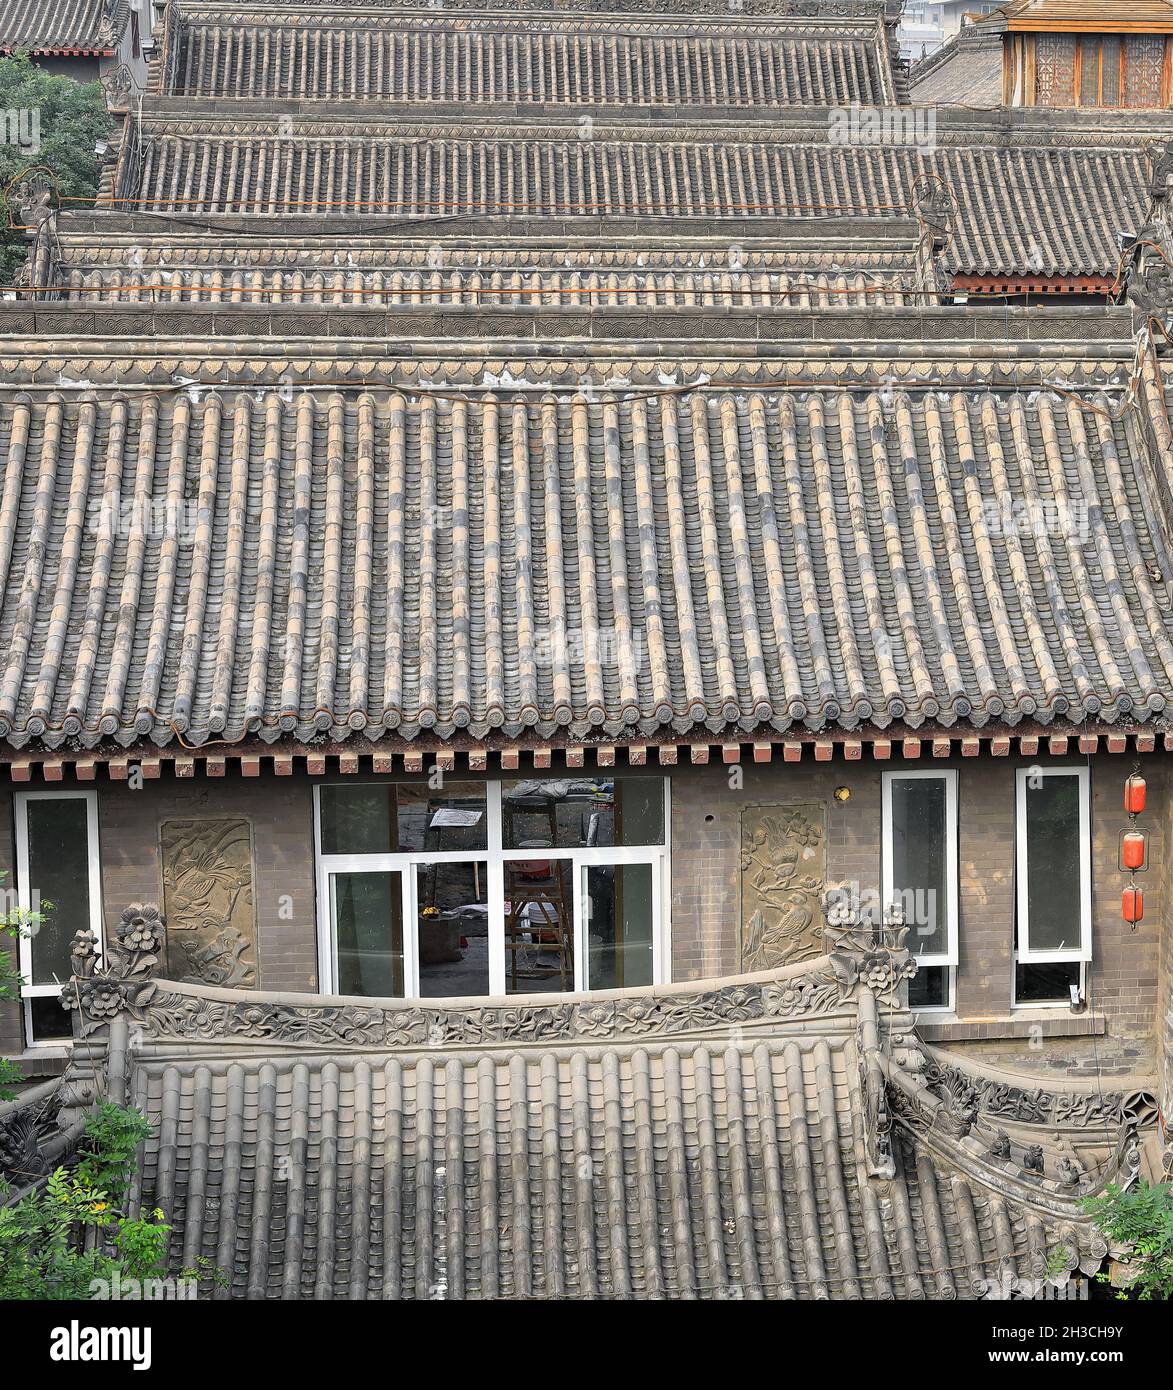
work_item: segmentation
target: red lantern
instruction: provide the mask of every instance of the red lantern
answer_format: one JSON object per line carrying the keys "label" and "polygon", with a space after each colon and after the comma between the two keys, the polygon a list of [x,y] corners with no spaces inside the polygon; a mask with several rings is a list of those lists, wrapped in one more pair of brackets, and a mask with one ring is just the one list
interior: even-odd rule
{"label": "red lantern", "polygon": [[1142,814],[1145,810],[1147,789],[1145,779],[1138,774],[1133,774],[1126,780],[1125,787],[1124,803],[1126,812],[1131,816]]}
{"label": "red lantern", "polygon": [[1144,833],[1137,831],[1128,831],[1122,838],[1122,863],[1125,870],[1140,870],[1145,867],[1146,857],[1146,841]]}
{"label": "red lantern", "polygon": [[1143,890],[1135,887],[1128,887],[1123,890],[1122,899],[1122,915],[1124,920],[1130,924],[1134,924],[1142,920],[1144,903],[1143,898]]}

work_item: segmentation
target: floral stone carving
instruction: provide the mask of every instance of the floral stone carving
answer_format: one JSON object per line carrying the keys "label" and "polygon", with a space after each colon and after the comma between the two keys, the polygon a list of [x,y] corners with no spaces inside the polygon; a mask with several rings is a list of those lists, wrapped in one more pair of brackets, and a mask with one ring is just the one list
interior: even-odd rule
{"label": "floral stone carving", "polygon": [[155,905],[132,904],[125,909],[116,930],[115,940],[99,960],[96,936],[88,929],[75,933],[71,947],[72,978],[62,991],[61,1002],[64,1008],[77,1010],[81,1035],[85,1037],[123,1013],[140,1022],[158,987],[151,976],[159,961],[165,922]]}
{"label": "floral stone carving", "polygon": [[820,955],[822,948],[822,897],[826,871],[826,842],[823,807],[819,804],[747,807],[742,814],[741,881],[742,970],[750,971],[770,969]]}
{"label": "floral stone carving", "polygon": [[257,980],[252,846],[249,823],[242,819],[210,819],[165,821],[160,832],[164,901],[168,925],[167,970],[174,979],[234,988],[255,987]]}

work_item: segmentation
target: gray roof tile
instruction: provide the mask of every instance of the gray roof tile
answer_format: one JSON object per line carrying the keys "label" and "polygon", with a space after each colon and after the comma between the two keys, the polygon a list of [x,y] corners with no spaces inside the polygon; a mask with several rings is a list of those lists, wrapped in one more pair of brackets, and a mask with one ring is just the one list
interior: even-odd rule
{"label": "gray roof tile", "polygon": [[[999,1075],[1004,1101],[1027,1093],[1043,1123],[1005,1117],[973,1081],[921,1050],[902,1004],[857,983],[863,961],[881,990],[876,945],[861,938],[857,955],[837,951],[773,973],[601,995],[415,1003],[226,991],[161,981],[129,1018],[81,1015],[88,1047],[77,1050],[62,1095],[88,1094],[92,1067],[102,1094],[139,1107],[152,1123],[132,1198],[165,1211],[174,1228],[168,1257],[175,1270],[207,1260],[225,1279],[215,1298],[974,1298],[1005,1277],[1041,1279],[1059,1251],[1066,1269],[1096,1270],[1106,1249],[1079,1200],[1133,1171],[1137,1117],[1123,1096]],[[1041,1161],[1032,1172],[1026,1151],[1037,1144]],[[1002,1129],[1006,1157],[991,1153]]]}
{"label": "gray roof tile", "polygon": [[[5,51],[112,53],[119,35],[125,27],[128,15],[126,0],[46,0],[6,0],[0,11],[0,50]],[[103,30],[103,20],[108,14],[112,22]]]}
{"label": "gray roof tile", "polygon": [[0,726],[10,741],[228,737],[368,733],[574,736],[710,729],[1068,718],[1149,718],[1164,710],[1173,676],[1173,625],[1160,569],[1167,567],[1138,434],[1103,411],[1103,398],[989,391],[772,393],[668,390],[635,399],[471,396],[439,389],[435,394],[188,395],[13,396],[0,409],[0,575]]}
{"label": "gray roof tile", "polygon": [[743,218],[908,217],[918,183],[931,174],[948,186],[956,203],[955,226],[944,255],[947,269],[964,275],[1115,276],[1119,258],[1117,231],[1136,231],[1148,211],[1148,159],[1137,130],[1082,135],[1044,122],[1005,132],[947,126],[944,113],[923,141],[834,143],[825,124],[790,128],[595,124],[590,140],[580,138],[573,124],[536,126],[441,122],[430,125],[293,117],[292,139],[275,118],[146,121],[144,128],[145,155],[132,207],[197,215],[330,214],[390,214],[412,218],[530,214],[535,217],[668,215],[712,219]]}

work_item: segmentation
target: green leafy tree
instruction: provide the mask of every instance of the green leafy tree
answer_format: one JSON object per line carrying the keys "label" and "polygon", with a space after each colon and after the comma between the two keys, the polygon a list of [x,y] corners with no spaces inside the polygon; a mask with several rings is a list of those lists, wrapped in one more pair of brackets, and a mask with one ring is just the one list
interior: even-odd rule
{"label": "green leafy tree", "polygon": [[151,1132],[142,1113],[103,1102],[87,1120],[85,1141],[80,1160],[74,1169],[59,1168],[47,1177],[45,1187],[0,1210],[0,1300],[72,1300],[93,1298],[96,1280],[110,1287],[117,1280],[160,1278],[169,1228],[159,1210],[144,1218],[129,1219],[119,1208],[132,1176],[134,1147]]}
{"label": "green leafy tree", "polygon": [[[132,1219],[123,1209],[133,1174],[135,1149],[150,1133],[150,1124],[139,1111],[102,1101],[86,1123],[86,1136],[76,1165],[57,1169],[47,1177],[43,1188],[0,1210],[0,1300],[87,1300],[120,1289],[164,1279],[168,1235],[171,1229],[161,1208]],[[179,1279],[206,1277],[221,1285],[224,1280],[209,1262],[201,1257],[195,1268],[180,1271]]]}
{"label": "green leafy tree", "polygon": [[[0,189],[5,189],[22,170],[33,165],[52,171],[65,207],[82,206],[97,193],[100,169],[95,152],[96,141],[109,135],[112,125],[99,82],[80,84],[68,77],[50,74],[34,66],[25,54],[0,59],[0,112],[36,112],[39,134],[39,149],[24,148],[8,130],[9,142],[0,144]],[[7,209],[0,216],[0,283],[10,286],[28,251],[26,234],[10,227]]]}
{"label": "green leafy tree", "polygon": [[1140,1300],[1167,1300],[1173,1297],[1173,1185],[1141,1183],[1134,1189],[1125,1190],[1114,1184],[1108,1185],[1103,1196],[1086,1199],[1083,1205],[1101,1231],[1114,1243],[1128,1247],[1127,1272],[1131,1276],[1128,1285],[1117,1294],[1121,1299],[1133,1296]]}

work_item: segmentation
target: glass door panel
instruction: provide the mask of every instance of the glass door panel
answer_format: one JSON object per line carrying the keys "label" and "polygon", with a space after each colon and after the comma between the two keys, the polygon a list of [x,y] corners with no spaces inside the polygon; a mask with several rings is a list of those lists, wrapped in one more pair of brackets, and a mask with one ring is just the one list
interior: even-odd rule
{"label": "glass door panel", "polygon": [[405,976],[403,929],[403,874],[399,871],[332,872],[329,879],[331,923],[337,993],[378,997],[403,997]]}
{"label": "glass door panel", "polygon": [[417,913],[419,996],[437,998],[486,995],[490,994],[487,886],[487,864],[482,861],[440,861],[417,865],[415,905]]}
{"label": "glass door panel", "polygon": [[587,948],[587,988],[593,990],[652,985],[653,979],[654,918],[655,914],[653,868],[650,863],[622,863],[610,865],[589,865],[584,868],[584,913]]}
{"label": "glass door panel", "polygon": [[504,862],[504,939],[506,991],[512,993],[568,992],[574,990],[574,876],[572,859],[536,859]]}

